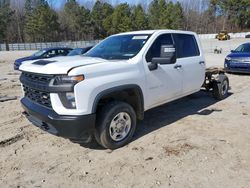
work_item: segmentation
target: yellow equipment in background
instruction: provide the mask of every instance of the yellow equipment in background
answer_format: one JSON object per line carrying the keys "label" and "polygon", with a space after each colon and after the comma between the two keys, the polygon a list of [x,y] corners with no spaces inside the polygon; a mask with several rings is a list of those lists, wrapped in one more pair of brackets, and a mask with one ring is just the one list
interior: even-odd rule
{"label": "yellow equipment in background", "polygon": [[216,39],[221,40],[230,40],[230,36],[226,30],[224,30],[220,31],[216,36]]}

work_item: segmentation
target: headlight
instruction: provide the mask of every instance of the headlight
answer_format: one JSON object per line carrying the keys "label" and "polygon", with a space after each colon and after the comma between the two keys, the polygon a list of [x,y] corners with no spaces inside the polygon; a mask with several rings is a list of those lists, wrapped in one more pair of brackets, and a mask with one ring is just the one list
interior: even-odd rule
{"label": "headlight", "polygon": [[54,85],[58,85],[73,84],[71,83],[75,84],[79,82],[84,80],[84,75],[74,76],[60,75],[62,76],[56,76],[54,80],[54,84],[53,82]]}
{"label": "headlight", "polygon": [[230,57],[226,57],[225,60],[227,61],[231,61],[233,59]]}
{"label": "headlight", "polygon": [[57,87],[57,92],[62,103],[65,108],[72,109],[76,109],[76,104],[74,92],[74,86],[78,83],[84,80],[84,75],[75,76],[59,75],[61,76],[56,76],[53,81],[54,88],[55,87]]}

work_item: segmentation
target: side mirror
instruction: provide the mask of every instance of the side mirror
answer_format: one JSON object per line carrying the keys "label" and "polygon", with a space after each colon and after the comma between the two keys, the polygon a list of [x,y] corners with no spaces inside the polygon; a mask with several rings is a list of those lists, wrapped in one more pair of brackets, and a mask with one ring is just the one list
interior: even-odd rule
{"label": "side mirror", "polygon": [[231,53],[235,53],[235,50],[231,50]]}
{"label": "side mirror", "polygon": [[156,57],[152,58],[152,63],[155,64],[174,64],[176,61],[176,49],[174,45],[162,45],[161,48],[161,52],[160,57]]}

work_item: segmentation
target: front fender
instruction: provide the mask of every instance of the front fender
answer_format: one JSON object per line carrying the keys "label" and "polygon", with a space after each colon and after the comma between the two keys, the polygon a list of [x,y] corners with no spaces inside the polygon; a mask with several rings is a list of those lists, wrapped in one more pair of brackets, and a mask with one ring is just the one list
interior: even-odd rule
{"label": "front fender", "polygon": [[137,94],[137,97],[139,101],[140,111],[144,112],[144,99],[142,90],[139,85],[133,84],[126,84],[128,85],[123,85],[110,88],[103,91],[98,94],[95,98],[92,109],[92,113],[96,113],[98,104],[101,98],[112,93],[117,92],[123,91],[126,90],[135,90]]}

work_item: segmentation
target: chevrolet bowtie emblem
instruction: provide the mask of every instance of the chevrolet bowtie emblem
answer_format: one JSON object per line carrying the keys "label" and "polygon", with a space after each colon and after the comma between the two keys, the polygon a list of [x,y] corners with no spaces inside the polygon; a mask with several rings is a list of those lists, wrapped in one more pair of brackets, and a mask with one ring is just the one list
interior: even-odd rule
{"label": "chevrolet bowtie emblem", "polygon": [[43,95],[42,98],[44,99],[48,99],[48,96],[47,95]]}

